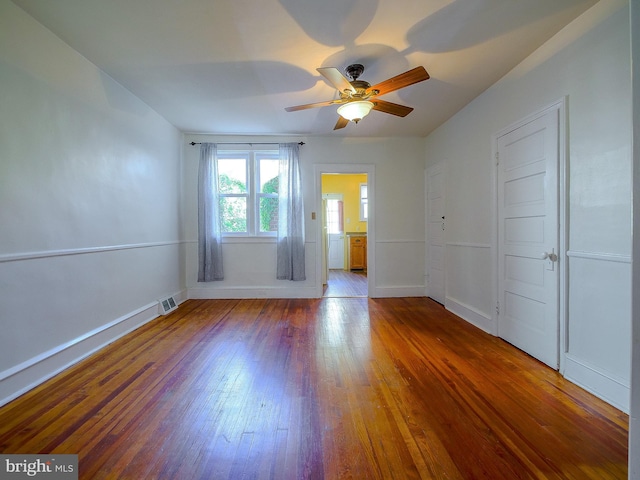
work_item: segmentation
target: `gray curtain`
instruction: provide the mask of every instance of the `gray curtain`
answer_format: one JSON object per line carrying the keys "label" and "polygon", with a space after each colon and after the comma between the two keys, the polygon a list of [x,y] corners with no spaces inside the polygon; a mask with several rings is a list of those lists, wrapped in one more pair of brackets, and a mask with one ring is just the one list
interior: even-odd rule
{"label": "gray curtain", "polygon": [[278,203],[279,204],[277,242],[277,279],[300,281],[305,280],[305,250],[304,213],[299,162],[299,145],[295,143],[279,144],[280,155]]}
{"label": "gray curtain", "polygon": [[221,218],[220,214],[218,190],[217,147],[215,143],[201,143],[198,179],[198,253],[199,259],[198,282],[206,282],[224,279],[222,257]]}

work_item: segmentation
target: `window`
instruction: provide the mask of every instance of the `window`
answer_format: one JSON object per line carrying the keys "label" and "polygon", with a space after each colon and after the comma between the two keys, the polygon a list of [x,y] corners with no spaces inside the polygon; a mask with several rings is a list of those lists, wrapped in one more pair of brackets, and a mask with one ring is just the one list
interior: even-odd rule
{"label": "window", "polygon": [[326,212],[327,234],[338,234],[343,233],[343,209],[342,194],[324,194],[323,197],[326,201]]}
{"label": "window", "polygon": [[367,184],[360,184],[360,221],[368,221],[368,193]]}
{"label": "window", "polygon": [[278,217],[279,156],[278,151],[243,151],[218,151],[218,174],[220,205],[223,234],[255,236],[262,235],[275,235],[277,231]]}

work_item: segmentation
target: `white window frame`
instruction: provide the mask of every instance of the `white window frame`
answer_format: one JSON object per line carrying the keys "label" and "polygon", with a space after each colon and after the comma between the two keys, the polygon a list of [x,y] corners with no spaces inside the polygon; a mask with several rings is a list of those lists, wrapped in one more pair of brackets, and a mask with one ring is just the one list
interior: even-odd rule
{"label": "white window frame", "polygon": [[[368,188],[367,183],[360,183],[359,188],[359,198],[360,202],[359,214],[359,218],[361,222],[368,222]],[[367,192],[367,196],[363,197],[362,191],[364,186]]]}
{"label": "white window frame", "polygon": [[217,155],[218,160],[223,159],[241,159],[245,160],[246,170],[246,182],[247,192],[243,193],[237,193],[219,194],[219,198],[246,198],[246,223],[247,227],[246,232],[222,232],[223,237],[233,238],[234,237],[242,238],[261,237],[276,237],[278,232],[260,232],[260,216],[259,211],[261,198],[277,198],[278,194],[268,194],[260,191],[260,174],[259,163],[261,159],[275,160],[279,160],[279,150],[252,149],[246,150],[233,149],[235,150],[218,150]]}

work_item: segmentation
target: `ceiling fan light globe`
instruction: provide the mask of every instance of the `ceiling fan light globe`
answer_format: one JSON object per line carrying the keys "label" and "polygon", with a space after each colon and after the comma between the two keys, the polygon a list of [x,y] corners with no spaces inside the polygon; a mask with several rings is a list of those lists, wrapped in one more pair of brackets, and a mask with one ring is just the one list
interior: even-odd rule
{"label": "ceiling fan light globe", "polygon": [[347,103],[338,108],[337,113],[347,120],[357,123],[368,114],[374,106],[373,102],[367,101],[354,101]]}

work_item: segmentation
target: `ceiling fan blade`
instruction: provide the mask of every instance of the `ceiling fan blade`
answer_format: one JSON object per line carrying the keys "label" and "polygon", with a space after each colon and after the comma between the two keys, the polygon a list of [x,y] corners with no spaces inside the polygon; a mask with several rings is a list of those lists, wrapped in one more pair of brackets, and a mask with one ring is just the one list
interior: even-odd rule
{"label": "ceiling fan blade", "polygon": [[346,119],[341,116],[339,116],[338,120],[334,128],[334,130],[341,129],[345,127],[346,127],[349,122],[350,121]]}
{"label": "ceiling fan blade", "polygon": [[287,112],[291,112],[319,107],[330,106],[330,105],[344,103],[344,99],[338,99],[334,100],[301,105],[288,107],[284,108]]}
{"label": "ceiling fan blade", "polygon": [[410,107],[378,99],[373,100],[374,105],[373,109],[379,111],[386,113],[395,115],[400,117],[404,117],[408,115],[414,108]]}
{"label": "ceiling fan blade", "polygon": [[356,93],[356,89],[352,86],[348,79],[335,67],[322,67],[316,69],[322,75],[340,92],[348,91]]}
{"label": "ceiling fan blade", "polygon": [[367,93],[373,90],[378,90],[377,95],[382,95],[408,86],[423,81],[428,80],[430,77],[424,67],[420,66],[415,68],[379,83],[367,89]]}

